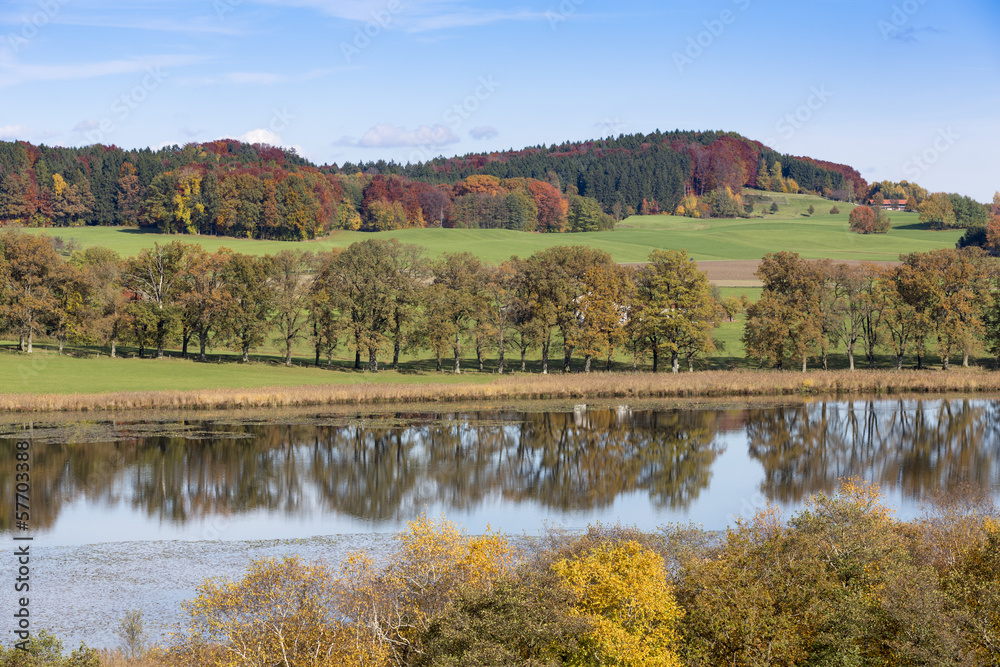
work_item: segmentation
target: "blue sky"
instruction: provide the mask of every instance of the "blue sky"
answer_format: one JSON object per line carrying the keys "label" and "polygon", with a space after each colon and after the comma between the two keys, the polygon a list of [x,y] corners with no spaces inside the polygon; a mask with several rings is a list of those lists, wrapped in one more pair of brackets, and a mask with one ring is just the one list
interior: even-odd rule
{"label": "blue sky", "polygon": [[318,163],[387,159],[402,161],[663,129],[734,130],[784,152],[851,164],[870,180],[913,180],[934,191],[957,191],[987,202],[1000,185],[1000,4],[993,0],[713,0],[708,2],[575,0],[473,1],[469,0],[4,0],[0,5],[0,138],[69,146],[100,142],[130,148],[234,137],[291,146]]}

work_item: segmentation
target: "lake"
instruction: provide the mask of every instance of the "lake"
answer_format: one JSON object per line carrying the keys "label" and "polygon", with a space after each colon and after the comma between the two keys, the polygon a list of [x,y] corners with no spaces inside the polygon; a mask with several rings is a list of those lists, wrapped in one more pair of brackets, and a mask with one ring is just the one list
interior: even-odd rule
{"label": "lake", "polygon": [[[546,525],[580,529],[593,522],[621,522],[652,530],[671,522],[693,522],[717,531],[771,502],[792,513],[812,494],[833,492],[842,477],[856,476],[878,483],[901,519],[916,517],[930,495],[968,485],[1000,496],[1000,399],[897,399],[765,404],[595,405],[546,410],[404,411],[319,415],[300,412],[266,419],[234,413],[209,419],[123,419],[70,422],[27,421],[0,426],[0,444],[9,463],[0,468],[0,526],[9,545],[14,537],[32,536],[34,628],[48,627],[67,639],[66,644],[115,645],[112,627],[128,608],[141,608],[159,637],[179,618],[179,606],[206,576],[238,576],[250,559],[295,553],[336,562],[351,548],[390,549],[389,535],[420,514],[443,515],[477,534],[490,527],[515,535],[537,535]],[[31,440],[31,520],[28,532],[14,527],[15,442]],[[3,584],[5,609],[13,604],[12,585]],[[8,557],[2,566],[12,582],[14,563]]]}

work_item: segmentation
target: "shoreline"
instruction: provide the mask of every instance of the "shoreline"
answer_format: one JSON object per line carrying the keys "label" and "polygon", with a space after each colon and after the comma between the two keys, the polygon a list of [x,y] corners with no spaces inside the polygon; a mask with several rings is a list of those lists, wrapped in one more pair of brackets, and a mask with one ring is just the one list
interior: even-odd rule
{"label": "shoreline", "polygon": [[932,370],[779,371],[767,370],[707,371],[668,373],[630,372],[544,375],[522,374],[504,376],[487,383],[435,383],[419,384],[391,383],[336,384],[278,387],[165,390],[84,394],[0,394],[0,413],[21,413],[108,412],[142,410],[227,410],[335,406],[365,407],[424,403],[459,404],[472,402],[568,400],[730,398],[813,396],[878,396],[911,394],[1000,393],[1000,373],[977,368],[954,368],[948,371]]}

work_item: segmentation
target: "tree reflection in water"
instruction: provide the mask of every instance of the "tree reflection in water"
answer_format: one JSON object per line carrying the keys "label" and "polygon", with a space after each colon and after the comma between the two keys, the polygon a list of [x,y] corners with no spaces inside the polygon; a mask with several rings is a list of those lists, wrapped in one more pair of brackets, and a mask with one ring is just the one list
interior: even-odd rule
{"label": "tree reflection in water", "polygon": [[[601,511],[626,494],[645,494],[654,508],[682,512],[709,489],[712,467],[724,451],[722,431],[744,432],[749,455],[763,466],[762,492],[781,503],[797,503],[813,492],[833,492],[840,477],[856,475],[879,483],[885,491],[899,489],[906,498],[919,499],[932,492],[965,483],[994,492],[1000,487],[1000,402],[983,400],[873,401],[855,400],[762,408],[635,411],[625,408],[540,413],[494,412],[374,415],[335,424],[186,423],[125,428],[114,442],[78,442],[75,437],[29,424],[8,427],[0,447],[13,453],[17,434],[34,427],[32,454],[32,526],[41,529],[53,526],[63,506],[82,499],[91,507],[131,506],[155,520],[179,524],[213,515],[264,513],[295,516],[324,511],[372,522],[409,519],[429,507],[472,513],[494,502],[510,507],[528,503],[556,513]],[[9,532],[15,483],[13,466],[0,467],[0,529]]]}
{"label": "tree reflection in water", "polygon": [[1000,488],[1000,402],[979,400],[869,400],[839,402],[827,401],[777,408],[747,410],[746,425],[750,455],[762,464],[766,475],[760,487],[767,497],[783,502],[797,502],[816,492],[833,492],[840,478],[855,475],[878,483],[884,491],[899,489],[905,498],[919,500],[931,493],[967,485],[985,489]]}

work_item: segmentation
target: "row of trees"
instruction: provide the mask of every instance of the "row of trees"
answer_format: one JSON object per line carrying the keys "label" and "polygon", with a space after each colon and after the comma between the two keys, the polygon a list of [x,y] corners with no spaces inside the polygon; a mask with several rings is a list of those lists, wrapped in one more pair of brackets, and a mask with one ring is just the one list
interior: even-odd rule
{"label": "row of trees", "polygon": [[[667,355],[673,372],[716,348],[712,333],[717,323],[740,312],[743,304],[732,298],[716,301],[706,277],[683,251],[653,251],[647,265],[638,268],[615,265],[606,251],[580,246],[561,246],[491,266],[467,253],[447,253],[435,261],[424,258],[419,247],[376,238],[317,255],[287,250],[273,256],[249,256],[223,249],[213,253],[180,241],[152,247],[127,260],[104,248],[89,248],[64,262],[47,236],[9,232],[0,237],[0,327],[18,339],[22,350],[30,354],[36,336],[47,335],[59,343],[107,344],[113,356],[122,342],[162,356],[167,345],[178,344],[185,356],[194,344],[202,361],[210,347],[237,349],[244,361],[269,340],[280,347],[289,365],[298,342],[309,341],[317,366],[344,345],[355,352],[354,367],[376,371],[388,355],[395,369],[403,352],[432,350],[440,370],[446,357],[453,357],[453,370],[460,373],[463,351],[474,350],[481,371],[487,355],[496,356],[498,373],[508,369],[507,353],[518,354],[524,371],[528,352],[539,349],[544,373],[560,347],[564,371],[576,354],[589,372],[593,362],[628,350],[635,361],[651,357],[654,372]],[[766,255],[757,274],[765,284],[761,298],[748,308],[743,340],[748,357],[782,368],[787,359],[819,359],[825,369],[830,350],[843,346],[852,370],[859,346],[871,368],[879,351],[891,352],[900,368],[906,355],[915,355],[918,369],[932,348],[947,368],[952,356],[961,353],[964,366],[981,340],[992,353],[1000,354],[1000,302],[994,290],[998,278],[993,261],[976,248],[907,254],[899,266],[833,264],[830,260],[807,261],[788,251]]]}
{"label": "row of trees", "polygon": [[168,645],[150,650],[145,656],[165,665],[449,666],[602,665],[677,667],[684,665],[954,665],[1000,665],[1000,521],[992,501],[972,495],[939,498],[922,516],[906,523],[895,518],[876,487],[852,478],[843,481],[836,495],[817,494],[786,521],[773,507],[762,508],[721,535],[690,527],[671,526],[656,535],[622,527],[593,527],[581,535],[551,531],[529,549],[518,550],[500,533],[468,536],[446,521],[416,520],[395,538],[395,545],[381,563],[364,551],[350,553],[339,566],[292,557],[254,561],[240,580],[208,580],[184,607],[187,628]]}
{"label": "row of trees", "polygon": [[[169,160],[150,160],[148,154],[110,150],[95,156],[83,154],[70,161],[63,153],[74,149],[45,149],[13,143],[15,151],[0,151],[0,222],[42,226],[69,226],[93,223],[154,227],[163,233],[204,234],[266,239],[295,240],[310,239],[337,229],[379,231],[416,227],[499,228],[547,232],[612,230],[615,221],[595,201],[572,192],[564,193],[546,181],[525,178],[501,179],[491,176],[473,176],[453,185],[433,185],[395,175],[338,173],[335,168],[320,169],[292,160],[276,160],[274,148],[256,147],[247,153],[239,143],[218,142],[186,148]],[[112,179],[106,171],[116,170]]]}
{"label": "row of trees", "polygon": [[[420,248],[393,240],[371,239],[317,255],[287,250],[272,256],[250,256],[223,249],[210,254],[199,246],[178,241],[144,250],[127,260],[96,246],[63,261],[47,236],[9,232],[0,237],[0,326],[19,339],[21,349],[30,354],[36,336],[44,334],[59,340],[60,351],[67,340],[108,345],[113,357],[122,341],[162,356],[169,342],[179,342],[183,355],[195,343],[203,360],[210,345],[239,349],[243,359],[270,339],[281,347],[289,365],[296,341],[311,341],[317,365],[344,343],[354,350],[356,369],[366,355],[370,371],[378,370],[379,358],[391,351],[394,368],[404,350],[431,349],[441,369],[445,356],[454,355],[454,372],[459,372],[463,346],[473,345],[481,371],[488,351],[498,354],[498,373],[506,369],[506,352],[519,351],[522,370],[528,350],[541,349],[541,371],[547,373],[554,344],[560,341],[565,370],[575,353],[583,356],[588,371],[594,358],[611,359],[616,351],[628,347],[636,357],[651,354],[655,370],[662,355],[669,355],[676,373],[681,358],[692,360],[714,348],[711,332],[721,315],[706,277],[683,251],[653,251],[648,266],[632,268],[615,265],[605,251],[579,246],[560,246],[490,267],[468,253],[447,254],[435,261],[422,258]],[[740,307],[732,298],[724,304],[732,316]]]}
{"label": "row of trees", "polygon": [[906,255],[899,266],[833,264],[830,260],[803,261],[796,253],[782,252],[765,255],[757,273],[765,286],[761,298],[748,308],[743,340],[748,356],[781,368],[788,357],[800,360],[804,371],[810,358],[819,358],[826,369],[828,351],[842,344],[846,349],[851,370],[854,366],[856,349],[860,345],[870,367],[874,367],[877,349],[893,353],[900,369],[907,354],[915,354],[918,369],[931,346],[936,349],[946,370],[953,355],[961,353],[964,365],[968,365],[970,352],[978,340],[984,340],[992,353],[1000,353],[1000,302],[996,295],[996,264],[980,249],[968,248],[960,250],[948,249]]}

